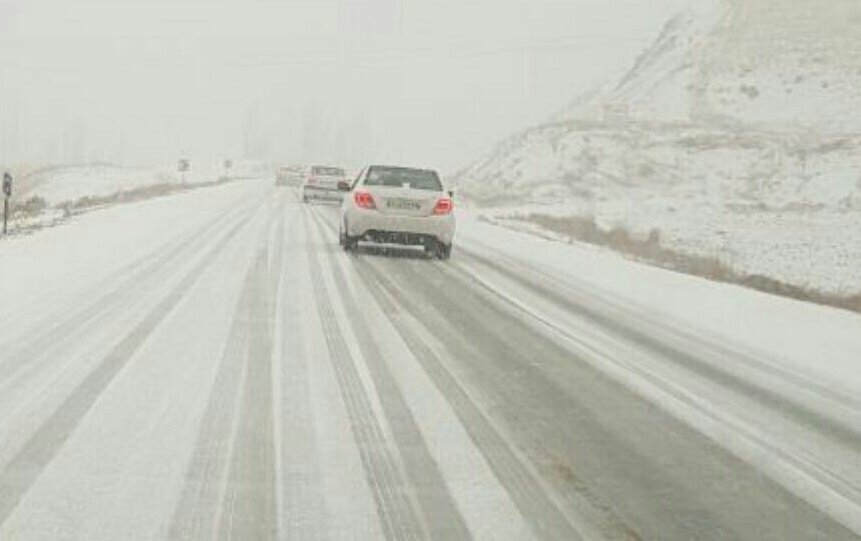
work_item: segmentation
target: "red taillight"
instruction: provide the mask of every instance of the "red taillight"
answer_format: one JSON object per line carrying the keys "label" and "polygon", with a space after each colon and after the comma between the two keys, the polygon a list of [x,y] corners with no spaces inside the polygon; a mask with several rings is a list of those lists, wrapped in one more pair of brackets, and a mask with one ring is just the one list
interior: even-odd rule
{"label": "red taillight", "polygon": [[362,191],[358,191],[354,193],[354,200],[357,206],[364,209],[375,209],[376,207],[375,202],[373,196],[368,192]]}
{"label": "red taillight", "polygon": [[434,215],[445,215],[451,213],[453,209],[453,201],[449,198],[445,197],[439,199],[436,204],[433,211]]}

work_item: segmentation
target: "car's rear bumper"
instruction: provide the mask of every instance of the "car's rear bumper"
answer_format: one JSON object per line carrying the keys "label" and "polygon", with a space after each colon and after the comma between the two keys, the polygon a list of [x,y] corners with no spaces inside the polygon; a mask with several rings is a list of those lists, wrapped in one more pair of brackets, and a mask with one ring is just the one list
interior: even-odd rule
{"label": "car's rear bumper", "polygon": [[344,192],[337,189],[337,187],[333,188],[308,185],[302,186],[303,196],[312,199],[341,200]]}
{"label": "car's rear bumper", "polygon": [[435,239],[446,244],[451,244],[455,233],[455,219],[453,215],[420,217],[384,215],[376,211],[357,211],[353,210],[346,214],[347,234],[360,239],[375,242],[398,244],[424,244],[426,239],[431,238]]}

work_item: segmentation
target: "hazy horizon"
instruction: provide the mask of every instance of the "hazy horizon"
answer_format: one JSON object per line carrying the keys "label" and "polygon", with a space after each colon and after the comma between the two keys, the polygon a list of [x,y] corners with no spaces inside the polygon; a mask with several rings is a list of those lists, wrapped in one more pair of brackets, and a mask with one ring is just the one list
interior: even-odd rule
{"label": "hazy horizon", "polygon": [[374,161],[417,163],[451,170],[465,165],[508,133],[546,119],[577,96],[628,67],[640,51],[653,40],[665,20],[688,0],[624,1],[610,5],[600,0],[519,0],[502,5],[484,0],[465,6],[455,0],[426,4],[415,0],[373,0],[307,1],[286,3],[228,0],[212,4],[193,0],[175,2],[85,0],[72,6],[57,0],[0,0],[0,163],[58,163],[104,161],[134,164],[163,163],[181,156],[203,159],[225,157],[279,161],[356,163]]}

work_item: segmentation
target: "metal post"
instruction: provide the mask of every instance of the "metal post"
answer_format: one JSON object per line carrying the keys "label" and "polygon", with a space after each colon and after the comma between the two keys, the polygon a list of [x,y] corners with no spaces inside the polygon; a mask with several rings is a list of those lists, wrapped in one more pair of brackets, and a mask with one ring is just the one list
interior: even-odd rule
{"label": "metal post", "polygon": [[12,176],[6,171],[3,176],[2,189],[4,200],[3,227],[3,235],[7,235],[7,227],[9,211],[9,199],[12,194]]}

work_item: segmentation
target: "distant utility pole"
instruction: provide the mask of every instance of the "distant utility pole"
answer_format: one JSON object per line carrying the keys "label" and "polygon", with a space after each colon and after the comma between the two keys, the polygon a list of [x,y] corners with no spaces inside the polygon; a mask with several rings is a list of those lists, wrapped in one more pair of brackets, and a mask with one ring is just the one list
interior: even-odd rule
{"label": "distant utility pole", "polygon": [[185,185],[186,179],[186,173],[191,169],[191,163],[189,159],[180,159],[178,163],[178,171],[181,175],[181,183]]}
{"label": "distant utility pole", "polygon": [[5,172],[3,176],[2,189],[4,197],[3,233],[5,236],[7,233],[7,229],[9,210],[9,199],[12,194],[12,177],[9,172]]}

